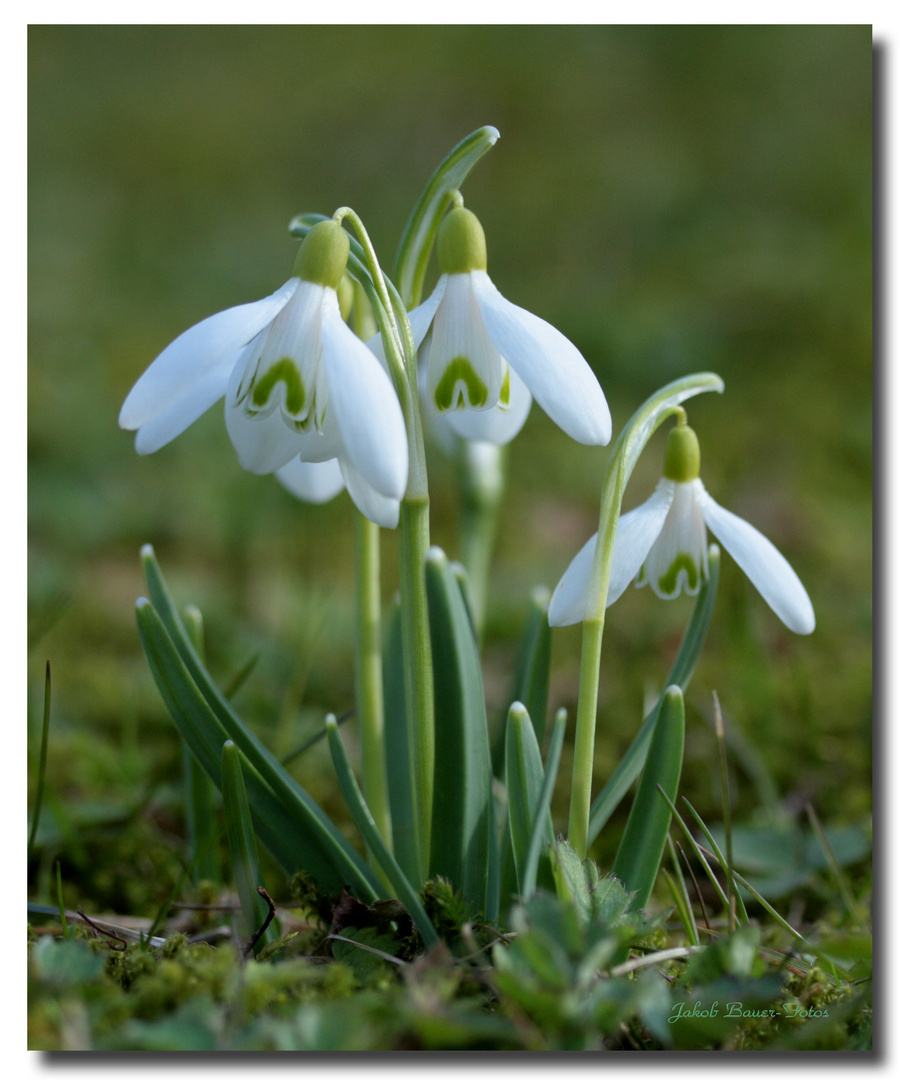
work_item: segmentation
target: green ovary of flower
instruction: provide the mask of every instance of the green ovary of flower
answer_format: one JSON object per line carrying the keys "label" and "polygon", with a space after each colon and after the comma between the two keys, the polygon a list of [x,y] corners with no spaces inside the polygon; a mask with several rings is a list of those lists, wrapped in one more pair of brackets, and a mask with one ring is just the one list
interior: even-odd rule
{"label": "green ovary of flower", "polygon": [[658,584],[661,591],[666,594],[674,594],[676,589],[680,570],[685,569],[687,576],[688,590],[697,590],[699,583],[699,570],[692,557],[685,553],[680,553],[672,562],[665,574],[659,578]]}
{"label": "green ovary of flower", "polygon": [[473,408],[480,408],[486,404],[488,396],[488,387],[477,374],[466,357],[455,357],[447,366],[435,390],[434,398],[437,408],[441,411],[465,407],[460,382],[468,391],[468,405]]}
{"label": "green ovary of flower", "polygon": [[285,383],[286,393],[285,405],[287,412],[295,416],[302,412],[306,399],[306,393],[300,374],[292,360],[287,357],[283,357],[269,368],[265,375],[254,384],[252,399],[254,404],[259,408],[264,407],[277,383],[281,381]]}

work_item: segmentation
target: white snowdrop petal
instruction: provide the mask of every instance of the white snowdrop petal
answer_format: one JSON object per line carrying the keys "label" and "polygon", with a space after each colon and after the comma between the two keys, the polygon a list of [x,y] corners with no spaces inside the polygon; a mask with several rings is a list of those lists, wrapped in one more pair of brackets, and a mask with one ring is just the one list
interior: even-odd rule
{"label": "white snowdrop petal", "polygon": [[561,333],[542,319],[506,300],[499,292],[484,271],[476,271],[471,275],[484,323],[494,343],[507,361],[522,378],[538,403],[551,419],[575,440],[587,445],[606,445],[611,438],[612,424],[608,405],[594,373],[577,348]]}
{"label": "white snowdrop petal", "polygon": [[402,411],[390,379],[373,354],[341,320],[336,293],[323,303],[322,328],[322,361],[325,366],[329,390],[329,404],[348,458],[366,481],[382,494],[399,500],[405,494],[409,467],[407,437]]}
{"label": "white snowdrop petal", "polygon": [[138,380],[123,404],[119,417],[119,426],[129,430],[137,429],[158,417],[172,402],[183,397],[215,367],[240,350],[273,319],[292,296],[298,285],[298,279],[292,278],[274,294],[259,301],[234,307],[209,317],[182,333],[158,356]]}
{"label": "white snowdrop petal", "polygon": [[414,343],[416,350],[420,347],[431,326],[436,312],[443,298],[448,282],[448,275],[444,274],[439,279],[435,288],[428,299],[412,310],[408,315]]}
{"label": "white snowdrop petal", "polygon": [[721,507],[704,489],[697,499],[709,528],[728,551],[775,613],[789,629],[799,634],[809,634],[815,629],[815,614],[809,597],[798,577],[785,558],[770,541],[745,520]]}
{"label": "white snowdrop petal", "polygon": [[301,422],[308,418],[314,406],[319,415],[327,403],[327,391],[323,394],[321,389],[320,362],[321,353],[320,326],[322,305],[326,291],[324,287],[311,282],[301,281],[295,292],[270,325],[255,365],[249,366],[242,381],[249,392],[243,404],[248,412],[266,412],[278,407],[290,419]]}
{"label": "white snowdrop petal", "polygon": [[152,420],[143,425],[138,431],[135,442],[137,454],[148,454],[156,451],[182,433],[225,394],[230,376],[235,364],[235,359],[244,350],[240,350],[206,374],[185,394]]}
{"label": "white snowdrop petal", "polygon": [[551,598],[548,613],[548,618],[550,626],[563,626],[572,625],[583,621],[586,608],[586,601],[594,555],[598,537],[596,532],[582,548],[572,561],[557,585]]}
{"label": "white snowdrop petal", "polygon": [[652,495],[645,503],[620,517],[617,529],[612,561],[607,601],[607,607],[616,601],[637,575],[655,541],[659,537],[673,500],[675,487],[674,482],[662,479]]}
{"label": "white snowdrop petal", "polygon": [[490,409],[480,410],[455,410],[445,413],[438,413],[425,395],[436,424],[447,424],[462,438],[504,445],[513,439],[523,427],[531,409],[532,395],[515,371],[509,367],[510,395],[508,407],[502,408],[499,404]]}
{"label": "white snowdrop petal", "polygon": [[274,472],[276,478],[289,493],[304,501],[315,504],[322,504],[332,499],[345,488],[344,480],[337,460],[333,459],[320,462],[304,462],[298,456]]}
{"label": "white snowdrop petal", "polygon": [[672,483],[674,493],[661,531],[648,552],[639,586],[648,582],[660,598],[671,599],[680,595],[683,589],[689,595],[697,595],[702,578],[708,577],[706,534],[704,519],[696,499],[699,481],[695,480],[690,482]]}
{"label": "white snowdrop petal", "polygon": [[370,520],[381,527],[392,529],[398,527],[400,500],[383,495],[368,483],[348,459],[344,458],[340,462],[340,468],[348,493],[361,513]]}
{"label": "white snowdrop petal", "polygon": [[434,317],[427,360],[426,392],[439,413],[460,409],[489,409],[496,404],[500,395],[505,371],[502,357],[486,328],[477,302],[470,273],[449,275],[443,298]]}
{"label": "white snowdrop petal", "polygon": [[334,409],[327,409],[321,433],[313,428],[297,434],[297,444],[300,457],[304,462],[313,463],[321,463],[334,458],[340,457],[346,453],[334,416]]}
{"label": "white snowdrop petal", "polygon": [[236,404],[236,396],[242,373],[240,361],[235,367],[230,378],[225,403],[225,421],[229,436],[237,452],[241,466],[250,472],[263,474],[274,472],[297,456],[299,448],[298,433],[293,429],[288,427],[278,409],[255,417],[248,416],[241,405]]}

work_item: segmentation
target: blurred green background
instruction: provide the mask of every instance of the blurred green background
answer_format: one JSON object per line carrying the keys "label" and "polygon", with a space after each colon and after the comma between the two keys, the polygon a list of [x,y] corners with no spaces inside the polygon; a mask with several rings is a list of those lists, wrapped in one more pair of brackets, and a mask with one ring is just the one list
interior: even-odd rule
{"label": "blurred green background", "polygon": [[[713,497],[763,530],[796,567],[815,604],[819,626],[809,639],[788,633],[727,557],[708,646],[689,692],[685,789],[703,812],[719,814],[710,690],[717,689],[728,721],[757,753],[736,763],[736,814],[748,819],[773,787],[793,811],[811,801],[825,821],[858,822],[871,810],[871,258],[872,44],[870,27],[40,27],[29,32],[29,481],[30,731],[39,730],[45,660],[52,661],[54,692],[45,833],[66,853],[69,886],[96,903],[141,909],[175,871],[154,853],[179,842],[179,744],[143,661],[132,608],[143,589],[137,550],[152,541],[180,602],[197,602],[206,618],[210,666],[224,684],[256,650],[261,659],[236,704],[275,750],[286,753],[320,725],[324,711],[352,708],[352,507],[345,494],[321,509],[294,502],[274,481],[241,472],[217,407],[156,456],[139,458],[115,419],[135,378],[173,337],[208,314],[270,293],[290,275],[295,249],[286,227],[294,213],[355,207],[389,268],[406,218],[435,165],[470,130],[493,123],[502,137],[466,183],[465,198],[487,230],[490,275],[506,297],[553,322],[577,344],[596,370],[611,406],[616,433],[646,395],[677,376],[710,368],[725,378],[726,394],[699,398],[688,410],[704,451],[703,480]],[[510,482],[498,542],[484,655],[489,706],[503,706],[529,590],[554,582],[595,527],[606,449],[576,446],[536,409],[510,451]],[[637,729],[644,701],[665,678],[690,606],[631,589],[611,610],[605,643],[595,777],[602,783]],[[447,463],[432,453],[433,541],[456,553],[458,502]],[[575,706],[580,630],[556,631],[551,705]],[[327,754],[320,746],[296,764],[297,776],[339,817]],[[626,510],[647,498],[660,472],[662,436],[652,443],[626,494]],[[385,596],[396,586],[395,536],[383,533]],[[92,823],[106,829],[106,858],[98,857]]]}

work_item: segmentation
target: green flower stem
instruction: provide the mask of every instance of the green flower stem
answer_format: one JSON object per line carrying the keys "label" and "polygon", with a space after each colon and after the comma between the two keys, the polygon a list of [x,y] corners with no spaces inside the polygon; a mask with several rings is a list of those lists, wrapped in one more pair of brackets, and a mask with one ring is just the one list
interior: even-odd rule
{"label": "green flower stem", "polygon": [[416,816],[421,873],[426,874],[429,860],[434,764],[434,696],[431,649],[424,575],[424,559],[430,544],[429,501],[422,422],[418,399],[415,349],[405,308],[395,289],[389,289],[364,226],[356,213],[347,206],[335,211],[334,220],[349,220],[359,238],[374,288],[373,308],[381,333],[385,356],[405,417],[410,459],[409,479],[406,494],[401,504],[399,526],[399,545],[402,639],[408,712],[411,719],[412,761],[415,776]]}
{"label": "green flower stem", "polygon": [[384,716],[381,647],[380,546],[379,527],[357,512],[355,544],[357,593],[356,614],[357,678],[357,703],[362,761],[363,791],[377,828],[389,849],[392,841],[384,748]]}
{"label": "green flower stem", "polygon": [[424,571],[425,556],[430,546],[429,503],[427,495],[421,499],[406,498],[401,504],[399,530],[399,553],[401,576],[401,632],[407,714],[411,727],[412,762],[421,876],[423,881],[430,863],[430,846],[434,777],[434,692],[431,643]]}
{"label": "green flower stem", "polygon": [[719,377],[711,373],[701,373],[673,381],[649,398],[634,414],[617,439],[608,464],[602,489],[598,535],[583,625],[582,654],[570,807],[568,841],[583,861],[587,857],[591,794],[601,652],[614,544],[625,488],[639,456],[656,429],[671,415],[683,416],[681,402],[697,394],[708,391],[722,392],[724,385]]}
{"label": "green flower stem", "polygon": [[499,522],[499,510],[505,487],[507,448],[460,439],[457,454],[458,475],[462,500],[461,515],[461,561],[466,569],[468,581],[468,596],[477,633],[480,639],[483,628],[491,560]]}
{"label": "green flower stem", "polygon": [[600,661],[604,621],[602,617],[596,620],[585,620],[583,624],[582,653],[571,790],[568,840],[582,861],[587,857],[591,790],[593,774],[593,756],[596,725]]}

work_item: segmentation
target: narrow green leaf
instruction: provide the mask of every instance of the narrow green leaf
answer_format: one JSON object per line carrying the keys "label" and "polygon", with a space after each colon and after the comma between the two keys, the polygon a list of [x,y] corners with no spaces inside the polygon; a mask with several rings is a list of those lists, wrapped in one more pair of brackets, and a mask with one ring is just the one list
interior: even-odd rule
{"label": "narrow green leaf", "polygon": [[419,849],[415,808],[415,794],[410,733],[407,718],[403,662],[400,605],[398,596],[388,615],[383,653],[383,687],[385,706],[384,730],[385,752],[394,854],[405,875],[418,887],[422,884],[419,866]]}
{"label": "narrow green leaf", "polygon": [[674,869],[674,879],[667,874],[667,879],[685,928],[690,945],[699,945],[699,935],[690,898],[670,831],[667,835],[667,843]]}
{"label": "narrow green leaf", "polygon": [[499,138],[499,132],[490,125],[479,129],[462,140],[439,165],[420,198],[403,232],[398,252],[395,277],[402,298],[408,309],[414,307],[420,300],[427,266],[441,220],[451,203],[453,194],[460,188],[471,169]]}
{"label": "narrow green leaf", "polygon": [[493,795],[490,803],[491,817],[489,832],[488,877],[486,890],[485,923],[495,923],[499,917],[500,911],[501,887],[503,868],[501,859],[500,826],[496,795]]}
{"label": "narrow green leaf", "polygon": [[[182,739],[182,751],[185,807],[190,863],[197,879],[218,882],[220,878],[218,859],[218,830],[216,818],[216,788],[192,753],[186,742]],[[205,661],[205,646],[202,614],[196,606],[190,605],[184,609],[183,618],[185,629],[200,659]]]}
{"label": "narrow green leaf", "polygon": [[[324,813],[298,785],[280,784],[277,791],[257,769],[254,761],[245,753],[247,760],[244,771],[249,800],[256,816],[258,835],[287,872],[306,870],[327,890],[337,895],[346,883],[360,898],[370,902],[380,894],[377,879]],[[240,722],[230,718],[227,729],[204,696],[157,612],[148,600],[139,600],[137,610],[139,631],[150,668],[170,715],[194,755],[217,786],[221,783],[220,751],[223,744],[237,730],[251,746],[254,742]],[[244,753],[244,745],[235,737],[234,741]]]}
{"label": "narrow green leaf", "polygon": [[664,698],[664,691],[672,686],[679,686],[683,694],[686,690],[703,647],[714,607],[720,571],[720,553],[717,545],[711,545],[708,552],[709,577],[701,586],[676,660],[667,678],[663,693],[644,721],[635,739],[591,807],[589,835],[589,842],[593,843],[603,826],[615,810],[643,768],[651,738],[655,729]]}
{"label": "narrow green leaf", "polygon": [[[539,823],[550,816],[550,806],[560,763],[567,717],[566,709],[560,709],[556,714],[540,792],[533,822]],[[527,900],[533,893],[536,887],[539,863],[542,854],[547,852],[541,829],[535,824],[532,829],[521,885],[521,893],[523,900]],[[548,866],[550,873],[550,883],[552,887],[552,868]],[[551,846],[553,842],[551,818]]]}
{"label": "narrow green leaf", "polygon": [[40,748],[39,765],[32,822],[27,845],[27,856],[29,860],[32,856],[36,839],[42,804],[45,779],[49,731],[49,726],[51,691],[51,681],[50,664],[49,659],[46,664],[41,744]]}
{"label": "narrow green leaf", "polygon": [[[268,906],[256,889],[264,885],[259,866],[258,848],[242,772],[239,752],[234,743],[229,739],[223,744],[221,761],[223,810],[233,875],[239,898],[244,922],[244,936],[247,940],[262,926],[268,913]],[[275,928],[270,925],[254,944],[253,950],[256,955],[263,946],[277,938]]]}
{"label": "narrow green leaf", "polygon": [[428,948],[436,945],[440,939],[434,926],[427,914],[419,897],[381,837],[354,775],[343,745],[335,717],[331,714],[326,719],[326,729],[333,762],[339,786],[349,809],[365,841],[396,892],[396,897],[402,903],[413,920]]}
{"label": "narrow green leaf", "polygon": [[59,915],[62,928],[63,938],[67,940],[69,937],[69,933],[66,915],[66,911],[63,899],[61,869],[59,860],[56,860],[55,866],[56,884],[57,899]]}
{"label": "narrow green leaf", "polygon": [[681,772],[684,743],[684,704],[681,689],[671,686],[664,694],[662,707],[635,798],[613,866],[613,874],[622,881],[627,890],[636,892],[634,904],[639,909],[645,908],[657,876],[671,820],[671,812],[657,790],[657,784],[675,801]]}
{"label": "narrow green leaf", "polygon": [[505,729],[509,705],[517,701],[522,703],[528,711],[539,747],[543,746],[548,699],[551,656],[551,631],[548,620],[549,592],[545,587],[538,587],[532,592],[520,645],[512,687],[498,736],[493,749],[494,776],[502,777],[504,773],[504,757],[506,745]]}
{"label": "narrow green leaf", "polygon": [[[364,881],[368,883],[365,893],[358,893],[360,899],[378,896],[380,887],[377,878],[327,815],[273,755],[246,726],[217,687],[195,651],[179,617],[151,546],[146,544],[141,553],[151,598],[166,631],[200,694],[226,733],[225,738],[231,738],[239,748],[247,763],[252,766],[282,805],[286,807],[296,822],[301,822],[315,843],[322,843],[328,859],[336,859],[335,869],[341,880],[341,888],[345,884],[354,889]],[[218,784],[218,768],[210,773]],[[221,741],[215,747],[216,759]]]}
{"label": "narrow green leaf", "polygon": [[728,899],[701,848],[690,832],[686,823],[676,808],[674,802],[666,792],[660,787],[658,790],[661,796],[666,803],[673,817],[680,827],[693,853],[700,863],[719,898],[724,910],[728,909]]}
{"label": "narrow green leaf", "polygon": [[[509,829],[519,894],[525,899],[525,869],[534,832],[539,832],[538,846],[546,853],[553,840],[552,825],[548,808],[540,819],[536,816],[544,777],[539,746],[527,710],[520,702],[514,702],[509,709],[506,742],[506,783],[508,806]],[[546,867],[548,885],[553,883],[548,860]]]}
{"label": "narrow green leaf", "polygon": [[683,801],[709,843],[715,857],[726,872],[727,880],[730,885],[729,891],[726,897],[726,912],[731,913],[731,902],[728,897],[734,896],[737,908],[743,923],[749,922],[745,906],[739,892],[733,890],[733,868],[721,851],[710,830],[685,795],[681,797]]}
{"label": "narrow green leaf", "polygon": [[489,740],[478,650],[471,623],[459,586],[443,551],[432,547],[426,557],[425,572],[434,670],[435,710],[435,768],[430,877],[439,874],[447,878],[464,896],[474,913],[484,913],[486,907],[491,811],[491,776]]}

